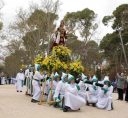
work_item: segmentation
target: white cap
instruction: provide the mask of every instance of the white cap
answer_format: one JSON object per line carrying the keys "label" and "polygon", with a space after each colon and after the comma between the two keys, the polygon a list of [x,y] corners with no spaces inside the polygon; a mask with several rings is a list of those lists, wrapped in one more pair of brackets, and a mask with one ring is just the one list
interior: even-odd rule
{"label": "white cap", "polygon": [[105,76],[104,78],[104,82],[107,81],[109,81],[109,76]]}
{"label": "white cap", "polygon": [[87,76],[86,76],[82,73],[81,77],[83,81],[84,80],[87,79]]}
{"label": "white cap", "polygon": [[62,75],[61,78],[64,79],[67,77],[67,74],[63,72],[62,71]]}

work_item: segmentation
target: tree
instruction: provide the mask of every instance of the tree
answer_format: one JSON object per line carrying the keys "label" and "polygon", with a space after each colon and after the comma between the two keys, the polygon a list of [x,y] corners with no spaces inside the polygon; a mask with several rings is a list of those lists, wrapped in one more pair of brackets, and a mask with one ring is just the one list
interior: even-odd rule
{"label": "tree", "polygon": [[[123,4],[116,8],[115,12],[114,10],[111,16],[106,16],[103,18],[103,22],[106,26],[110,22],[114,23],[112,25],[113,30],[114,28],[114,32],[110,34],[108,34],[102,39],[104,40],[102,40],[100,45],[101,49],[104,49],[105,53],[105,55],[109,57],[109,60],[111,57],[111,60],[116,60],[114,59],[118,57],[119,60],[116,62],[119,62],[121,65],[121,61],[122,63],[125,59],[127,64],[128,53],[127,55],[127,49],[128,51],[126,44],[127,46],[128,40],[127,41],[128,35],[128,19],[127,21],[128,15],[128,4]],[[122,54],[123,52],[124,56],[123,58]],[[122,45],[122,50],[121,48]],[[113,53],[114,51],[114,55]]]}
{"label": "tree", "polygon": [[109,25],[108,24],[110,21],[113,22],[112,27],[114,30],[118,30],[121,26],[122,28],[123,26],[124,30],[127,25],[126,25],[128,22],[127,20],[128,14],[127,10],[128,12],[128,4],[124,4],[120,5],[120,6],[115,9],[117,10],[114,10],[111,16],[105,16],[102,21],[105,25]]}
{"label": "tree", "polygon": [[69,12],[65,15],[64,19],[67,27],[69,31],[69,32],[74,33],[75,33],[76,29],[78,31],[80,35],[83,39],[85,46],[89,40],[90,41],[96,30],[98,26],[96,22],[95,24],[95,20],[97,16],[94,11],[91,10],[87,8],[81,11],[73,12],[69,13]]}
{"label": "tree", "polygon": [[54,1],[50,0],[42,0],[40,6],[35,4],[31,5],[29,11],[25,11],[22,9],[20,9],[17,15],[17,21],[13,24],[11,26],[12,30],[13,28],[15,33],[14,35],[15,37],[18,33],[18,39],[22,39],[23,40],[23,44],[25,48],[25,50],[27,54],[30,58],[31,62],[33,62],[33,60],[37,54],[41,53],[39,52],[44,53],[41,51],[48,50],[49,48],[49,44],[51,37],[52,34],[55,28],[55,24],[53,23],[57,20],[58,16],[57,13],[59,6],[59,1],[52,2]]}
{"label": "tree", "polygon": [[[79,47],[83,50],[81,50],[82,52],[81,59],[82,57],[83,61],[86,61],[87,55],[87,46],[86,46],[88,42],[92,39],[92,37],[95,33],[98,26],[96,22],[95,21],[95,20],[97,16],[94,11],[91,10],[87,8],[86,8],[81,11],[73,12],[69,13],[69,12],[65,15],[64,20],[69,33],[73,33],[71,34],[75,35],[77,30],[78,33],[79,31],[80,36],[83,40],[82,45]],[[78,46],[77,47],[78,49]]]}

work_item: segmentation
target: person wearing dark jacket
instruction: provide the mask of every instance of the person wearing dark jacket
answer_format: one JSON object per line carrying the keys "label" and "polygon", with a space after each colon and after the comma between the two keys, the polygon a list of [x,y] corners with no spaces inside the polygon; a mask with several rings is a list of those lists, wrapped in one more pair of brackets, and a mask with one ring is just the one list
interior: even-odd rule
{"label": "person wearing dark jacket", "polygon": [[116,100],[123,100],[123,94],[124,86],[125,82],[124,73],[121,73],[120,76],[117,72],[117,85],[118,99]]}
{"label": "person wearing dark jacket", "polygon": [[125,101],[127,101],[128,103],[128,75],[126,79],[127,85],[125,96]]}

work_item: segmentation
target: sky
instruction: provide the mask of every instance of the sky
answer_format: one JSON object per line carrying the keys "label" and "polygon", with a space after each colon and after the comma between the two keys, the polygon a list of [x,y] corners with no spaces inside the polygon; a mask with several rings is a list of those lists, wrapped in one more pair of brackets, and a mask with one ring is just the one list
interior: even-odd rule
{"label": "sky", "polygon": [[[128,4],[128,0],[60,0],[62,4],[61,4],[59,12],[59,15],[60,19],[58,20],[61,20],[66,13],[67,12],[72,12],[84,9],[84,8],[88,8],[94,11],[98,15],[97,20],[99,27],[97,33],[96,38],[102,39],[103,35],[104,37],[106,33],[111,32],[112,32],[111,26],[107,27],[102,24],[102,18],[107,15],[111,15],[113,11],[114,10],[120,5],[126,3]],[[2,18],[5,28],[4,30],[6,30],[7,26],[12,22],[14,21],[15,17],[16,14],[19,8],[22,8],[27,9],[29,5],[32,2],[36,3],[40,3],[40,0],[3,0],[4,4],[4,6],[1,11],[2,15]]]}

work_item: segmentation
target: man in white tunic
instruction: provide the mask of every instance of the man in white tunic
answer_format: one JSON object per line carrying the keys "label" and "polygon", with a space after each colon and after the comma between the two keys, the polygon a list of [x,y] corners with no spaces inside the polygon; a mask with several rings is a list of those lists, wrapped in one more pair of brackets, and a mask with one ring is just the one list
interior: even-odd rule
{"label": "man in white tunic", "polygon": [[95,75],[94,75],[92,79],[92,84],[89,84],[88,86],[88,90],[86,96],[87,94],[87,105],[92,104],[94,107],[96,103],[97,103],[98,99],[98,88],[95,84],[98,80],[97,79]]}
{"label": "man in white tunic", "polygon": [[41,95],[41,92],[40,79],[41,81],[44,77],[45,76],[41,75],[39,71],[40,71],[40,64],[39,66],[38,64],[37,69],[33,77],[32,83],[33,87],[33,96],[31,102],[36,103],[37,101],[38,103]]}
{"label": "man in white tunic", "polygon": [[78,95],[80,89],[78,85],[75,83],[75,79],[73,75],[69,74],[68,73],[68,78],[69,84],[68,82],[65,89],[64,102],[65,107],[63,109],[64,112],[67,112],[69,109],[74,110],[80,110],[81,107],[85,105],[85,99],[80,96],[79,97],[79,93]]}
{"label": "man in white tunic", "polygon": [[22,69],[21,68],[19,73],[17,73],[16,78],[16,82],[17,80],[16,84],[16,88],[17,92],[22,92],[23,86],[23,82],[25,78],[25,76]]}
{"label": "man in white tunic", "polygon": [[99,95],[97,105],[96,103],[97,108],[109,110],[112,110],[113,109],[112,102],[112,97],[113,87],[110,82],[109,79],[109,77],[107,76],[105,76],[104,81],[104,85],[99,91]]}

